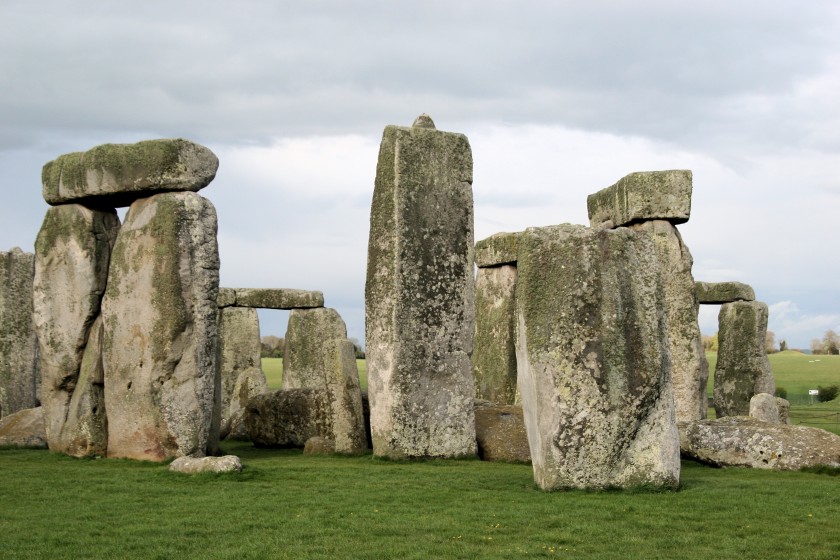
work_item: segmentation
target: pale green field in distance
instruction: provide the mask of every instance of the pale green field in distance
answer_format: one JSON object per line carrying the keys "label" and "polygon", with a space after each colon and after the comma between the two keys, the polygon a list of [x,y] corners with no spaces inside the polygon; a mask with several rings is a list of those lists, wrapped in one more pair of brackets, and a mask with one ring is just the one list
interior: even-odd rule
{"label": "pale green field in distance", "polygon": [[[282,358],[261,358],[261,365],[262,369],[266,377],[269,390],[276,390],[282,388],[282,382],[283,362]],[[367,389],[366,361],[361,358],[356,360],[360,381],[360,386],[363,391]]]}

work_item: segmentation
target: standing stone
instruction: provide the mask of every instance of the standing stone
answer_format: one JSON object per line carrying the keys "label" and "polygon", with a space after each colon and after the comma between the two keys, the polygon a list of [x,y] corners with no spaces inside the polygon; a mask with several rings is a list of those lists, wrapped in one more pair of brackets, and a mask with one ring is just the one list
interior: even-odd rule
{"label": "standing stone", "polygon": [[618,487],[648,485],[677,488],[680,466],[669,353],[666,305],[655,245],[650,234],[626,228],[595,230],[572,224],[545,228],[532,228],[520,237],[516,305],[519,384],[535,479],[542,489]]}
{"label": "standing stone", "polygon": [[653,220],[634,225],[633,229],[649,232],[653,239],[659,261],[659,269],[665,297],[665,310],[668,320],[669,344],[677,421],[692,421],[705,418],[707,411],[707,399],[708,365],[704,365],[704,353],[698,321],[698,306],[692,272],[693,259],[675,226],[666,220]]}
{"label": "standing stone", "polygon": [[775,384],[772,371],[766,352],[766,336],[768,317],[768,309],[766,303],[755,301],[739,301],[722,305],[719,314],[718,355],[714,378],[714,405],[717,417],[732,416],[745,416],[749,414],[750,398],[759,393],[775,394]]}
{"label": "standing stone", "polygon": [[472,179],[472,153],[465,135],[437,131],[428,115],[420,115],[411,128],[386,126],[380,147],[372,206],[366,286],[366,336],[372,436],[374,455],[392,457],[454,457],[476,454],[473,396],[474,391],[470,359],[474,334],[474,252]]}
{"label": "standing stone", "polygon": [[16,247],[7,252],[0,252],[0,418],[21,410],[37,406],[38,369],[37,364],[37,342],[32,322],[32,306],[34,267],[34,254],[25,253]]}
{"label": "standing stone", "polygon": [[[259,320],[256,309],[250,308],[226,307],[219,310],[219,378],[220,432],[220,438],[226,437],[230,430],[230,421],[232,412],[232,402],[238,399],[233,395],[241,374],[253,368],[260,368],[260,339]],[[239,409],[239,402],[234,408]]]}
{"label": "standing stone", "polygon": [[[35,273],[33,291],[33,320],[40,347],[41,399],[44,410],[47,438],[50,449],[59,452],[69,452],[62,437],[62,431],[66,422],[76,423],[82,417],[91,419],[91,425],[102,423],[92,419],[105,412],[100,408],[94,410],[96,399],[80,399],[72,409],[75,419],[71,418],[71,402],[79,382],[80,370],[87,345],[90,329],[99,313],[101,301],[106,286],[111,250],[119,229],[119,220],[115,211],[95,211],[80,205],[71,204],[49,208],[35,243]],[[83,381],[81,390],[87,390]]]}
{"label": "standing stone", "polygon": [[217,305],[219,262],[216,238],[216,212],[209,201],[192,192],[160,194],[136,201],[129,210],[114,248],[107,289],[103,302],[105,390],[109,437],[108,456],[160,461],[177,456],[200,456],[218,439],[218,426],[212,427],[217,358]]}
{"label": "standing stone", "polygon": [[359,378],[353,343],[347,339],[345,323],[334,309],[325,308],[295,309],[290,311],[283,361],[283,389],[309,388],[326,391],[331,413],[328,439],[333,440],[337,453],[363,453],[367,448]]}
{"label": "standing stone", "polygon": [[517,270],[515,265],[503,265],[491,268],[479,268],[476,281],[476,313],[474,350],[471,357],[474,377],[476,398],[502,404],[518,404],[516,351],[514,334],[515,296]]}
{"label": "standing stone", "polygon": [[127,206],[137,199],[168,191],[198,191],[210,183],[215,176],[218,166],[218,158],[208,148],[183,139],[162,139],[144,141],[133,144],[104,144],[83,152],[66,154],[46,164],[42,172],[43,194],[45,201],[52,205],[79,201],[98,206],[105,205],[113,207]]}
{"label": "standing stone", "polygon": [[267,385],[266,378],[261,368],[255,367],[244,371],[239,376],[231,397],[229,409],[229,421],[227,425],[227,432],[224,437],[237,440],[248,440],[248,433],[244,419],[247,403],[252,398],[267,392]]}

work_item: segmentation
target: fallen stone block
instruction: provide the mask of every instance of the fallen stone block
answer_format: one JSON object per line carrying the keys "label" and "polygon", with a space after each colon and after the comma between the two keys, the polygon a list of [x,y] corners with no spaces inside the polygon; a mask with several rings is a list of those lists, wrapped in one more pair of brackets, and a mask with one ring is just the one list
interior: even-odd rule
{"label": "fallen stone block", "polygon": [[258,395],[249,400],[245,409],[244,421],[250,439],[257,447],[302,448],[312,436],[328,437],[330,424],[330,408],[326,391],[314,389],[282,389],[277,391]]}
{"label": "fallen stone block", "polygon": [[47,203],[52,205],[80,202],[90,205],[115,207],[128,206],[135,200],[163,192],[176,191],[197,191],[208,185],[214,178],[218,167],[218,159],[208,148],[183,139],[163,139],[145,141],[132,144],[106,144],[92,148],[86,152],[77,152],[64,155],[46,164],[42,172],[43,196]]}
{"label": "fallen stone block", "polygon": [[695,282],[697,298],[700,304],[723,304],[738,301],[755,301],[755,294],[753,288],[746,284],[738,282],[721,282],[717,283],[699,282]]}
{"label": "fallen stone block", "polygon": [[780,423],[780,413],[776,397],[766,393],[760,393],[755,395],[750,399],[749,408],[749,417],[768,423]]}
{"label": "fallen stone block", "polygon": [[515,265],[517,258],[517,243],[519,232],[515,233],[501,232],[477,242],[475,246],[475,260],[477,267],[481,268],[498,266],[503,265]]}
{"label": "fallen stone block", "polygon": [[531,463],[530,451],[525,426],[522,407],[511,405],[500,405],[489,401],[476,399],[475,404],[476,434],[479,457],[485,461],[495,461],[525,463]]}
{"label": "fallen stone block", "polygon": [[8,446],[28,448],[44,449],[48,448],[47,441],[44,408],[36,407],[15,412],[0,419],[0,446]]}
{"label": "fallen stone block", "polygon": [[227,455],[219,457],[180,457],[175,459],[169,466],[170,471],[188,474],[194,474],[207,472],[216,473],[220,473],[241,472],[243,468],[239,457],[232,455]]}
{"label": "fallen stone block", "polygon": [[336,452],[335,444],[332,440],[319,436],[315,436],[308,439],[305,444],[303,452],[304,455],[328,455]]}
{"label": "fallen stone block", "polygon": [[673,224],[686,223],[690,217],[692,186],[692,172],[688,170],[669,170],[667,171],[635,172],[624,177],[615,184],[589,196],[587,200],[588,212],[591,226],[613,228],[650,220],[667,220]]}
{"label": "fallen stone block", "polygon": [[786,470],[798,470],[804,467],[825,466],[840,467],[840,436],[817,428],[777,423],[767,423],[754,418],[738,416],[732,416],[713,420],[703,420],[680,425],[681,449],[683,456],[716,466],[740,466],[765,469]]}

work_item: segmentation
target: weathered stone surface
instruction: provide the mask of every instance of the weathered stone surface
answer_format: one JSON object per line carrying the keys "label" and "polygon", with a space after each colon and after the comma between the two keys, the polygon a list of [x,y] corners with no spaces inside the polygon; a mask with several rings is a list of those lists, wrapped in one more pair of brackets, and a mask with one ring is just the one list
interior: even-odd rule
{"label": "weathered stone surface", "polygon": [[840,468],[840,436],[817,428],[776,423],[768,423],[749,417],[734,416],[713,420],[704,420],[680,425],[681,449],[684,456],[717,466],[741,466],[766,469],[787,470],[796,470],[806,467],[825,465]]}
{"label": "weathered stone surface", "polygon": [[345,323],[334,309],[326,308],[294,309],[290,311],[283,361],[283,389],[308,388],[326,391],[331,411],[328,438],[334,442],[335,451],[339,453],[362,453],[367,449],[359,379],[353,344],[347,339]]}
{"label": "weathered stone surface", "polygon": [[721,304],[739,301],[755,301],[755,294],[753,288],[746,284],[738,282],[722,282],[716,283],[700,282],[696,282],[695,287],[699,304]]}
{"label": "weathered stone surface", "polygon": [[38,402],[37,390],[39,385],[37,342],[32,321],[33,303],[34,254],[24,252],[16,247],[7,252],[0,252],[0,418],[21,410],[35,407]]}
{"label": "weathered stone surface", "polygon": [[163,139],[145,141],[134,144],[107,144],[95,147],[85,152],[77,152],[64,155],[46,164],[42,172],[43,196],[47,203],[53,205],[77,202],[115,207],[128,205],[137,199],[168,191],[197,191],[208,185],[214,178],[218,167],[218,159],[208,148],[183,139]]}
{"label": "weathered stone surface", "polygon": [[592,227],[605,227],[612,228],[649,220],[667,220],[674,224],[684,223],[690,218],[692,186],[692,172],[688,170],[670,170],[666,171],[638,172],[627,175],[615,184],[589,196],[587,200],[589,218]]}
{"label": "weathered stone surface", "polygon": [[324,303],[323,293],[319,291],[310,291],[291,289],[268,289],[246,288],[235,288],[236,298],[235,306],[244,307],[291,310],[290,309],[323,307]]}
{"label": "weathered stone surface", "polygon": [[244,371],[239,376],[230,401],[229,411],[230,415],[226,433],[219,435],[223,438],[239,440],[249,440],[248,432],[244,422],[245,408],[250,399],[267,391],[266,377],[260,367],[255,367]]}
{"label": "weathered stone surface", "polygon": [[761,421],[771,423],[780,423],[780,413],[775,396],[765,393],[760,393],[755,395],[750,399],[749,408],[749,416]]}
{"label": "weathered stone surface", "polygon": [[[230,422],[235,389],[241,375],[247,370],[260,367],[260,337],[259,320],[256,309],[228,307],[219,310],[218,344],[219,352],[218,364],[220,379],[219,395],[221,416],[220,423],[220,438],[225,438],[230,430]],[[240,403],[236,402],[235,409],[241,408]]]}
{"label": "weathered stone surface", "polygon": [[668,324],[668,342],[671,362],[676,414],[677,421],[691,421],[705,418],[707,411],[707,398],[708,364],[704,363],[705,357],[698,320],[698,306],[695,293],[695,282],[692,275],[693,259],[675,226],[666,220],[651,220],[632,226],[635,230],[649,233],[654,241],[665,298],[665,308]]}
{"label": "weathered stone surface", "polygon": [[476,432],[479,458],[486,461],[498,461],[531,463],[530,450],[521,406],[507,405],[500,405],[489,401],[476,399],[475,404]]}
{"label": "weathered stone surface", "polygon": [[[49,208],[36,240],[35,273],[33,291],[33,321],[39,344],[41,380],[41,401],[44,409],[47,437],[51,451],[66,452],[61,434],[65,423],[70,415],[70,405],[79,381],[80,368],[87,344],[90,328],[99,313],[102,296],[106,286],[111,250],[119,229],[119,221],[115,211],[95,211],[80,205],[72,204]],[[84,405],[96,406],[96,399],[77,399],[73,413],[76,418],[87,417],[94,418],[98,412],[78,408]]]}
{"label": "weathered stone surface", "polygon": [[516,352],[514,329],[515,319],[515,294],[517,271],[515,266],[509,264],[491,268],[479,268],[476,281],[476,313],[474,349],[471,358],[475,388],[475,397],[502,404],[518,404]]}
{"label": "weathered stone surface", "polygon": [[336,453],[335,444],[332,440],[318,436],[314,436],[307,440],[304,447],[303,454],[308,455],[326,455]]}
{"label": "weathered stone surface", "polygon": [[99,315],[91,327],[83,355],[77,382],[68,406],[67,417],[61,429],[58,450],[66,454],[78,457],[91,456],[105,456],[107,452],[108,435],[104,391],[104,373],[102,359],[102,319]]}
{"label": "weathered stone surface", "polygon": [[236,302],[236,293],[234,289],[230,288],[220,288],[217,300],[218,307],[223,308],[227,307],[234,306]]}
{"label": "weathered stone surface", "polygon": [[500,266],[501,265],[515,265],[517,258],[517,242],[519,233],[500,232],[477,242],[475,248],[475,258],[476,264],[479,268]]}
{"label": "weathered stone surface", "polygon": [[748,415],[750,399],[757,393],[775,394],[775,383],[771,367],[766,354],[766,336],[768,316],[768,308],[764,302],[739,302],[722,304],[719,315],[718,354],[714,378],[714,386],[713,399],[717,417]]}
{"label": "weathered stone surface", "polygon": [[518,378],[535,479],[542,489],[623,487],[637,485],[652,485],[676,489],[679,479],[679,443],[675,418],[664,292],[652,235],[626,228],[593,230],[582,226],[565,225],[529,229],[520,237],[516,301]]}
{"label": "weathered stone surface", "polygon": [[180,457],[175,459],[169,466],[170,471],[188,474],[193,474],[207,472],[218,473],[241,472],[242,466],[240,458],[233,455],[227,455],[219,457],[203,457],[199,458],[189,457]]}
{"label": "weathered stone surface", "polygon": [[476,454],[474,411],[472,403],[474,390],[469,356],[473,348],[474,326],[474,253],[472,179],[472,153],[465,135],[437,131],[428,117],[412,128],[386,126],[380,147],[372,206],[366,287],[366,347],[374,455],[394,457],[450,457]]}
{"label": "weathered stone surface", "polygon": [[277,391],[258,395],[247,402],[244,422],[251,440],[257,447],[303,448],[307,440],[315,436],[328,437],[330,422],[330,408],[326,391],[315,389],[282,389]]}
{"label": "weathered stone surface", "polygon": [[44,411],[42,407],[36,407],[15,412],[0,419],[0,446],[8,446],[43,449],[47,448],[47,442]]}
{"label": "weathered stone surface", "polygon": [[790,402],[787,400],[779,397],[775,397],[776,403],[779,414],[779,422],[783,424],[790,424]]}
{"label": "weathered stone surface", "polygon": [[211,202],[192,192],[160,194],[136,201],[129,210],[114,248],[107,289],[102,306],[105,335],[103,352],[105,372],[105,394],[109,433],[108,456],[162,461],[175,456],[201,456],[218,440],[218,426],[213,430],[214,395],[217,361],[217,303],[219,262],[216,238],[216,214]]}

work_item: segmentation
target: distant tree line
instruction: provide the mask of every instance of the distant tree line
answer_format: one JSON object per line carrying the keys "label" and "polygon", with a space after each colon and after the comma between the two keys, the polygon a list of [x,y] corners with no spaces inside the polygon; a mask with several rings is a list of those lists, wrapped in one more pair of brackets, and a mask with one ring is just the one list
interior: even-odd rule
{"label": "distant tree line", "polygon": [[821,355],[836,355],[840,354],[840,337],[834,330],[827,330],[822,339],[813,339],[811,342],[811,350],[812,354]]}

